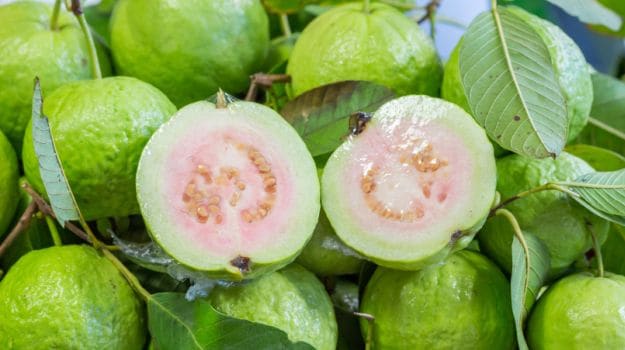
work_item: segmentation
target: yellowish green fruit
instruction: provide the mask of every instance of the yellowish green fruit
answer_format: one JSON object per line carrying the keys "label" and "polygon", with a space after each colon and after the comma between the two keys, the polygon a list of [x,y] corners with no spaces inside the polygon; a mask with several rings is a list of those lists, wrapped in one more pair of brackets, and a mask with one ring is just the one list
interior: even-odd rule
{"label": "yellowish green fruit", "polygon": [[0,238],[2,238],[8,229],[19,202],[18,185],[18,164],[15,152],[5,135],[0,130]]}

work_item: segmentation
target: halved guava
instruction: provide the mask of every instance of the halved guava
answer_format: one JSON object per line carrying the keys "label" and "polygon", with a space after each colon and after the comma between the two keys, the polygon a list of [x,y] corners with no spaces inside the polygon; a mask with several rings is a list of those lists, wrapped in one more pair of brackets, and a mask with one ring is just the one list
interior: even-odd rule
{"label": "halved guava", "polygon": [[165,251],[181,264],[218,278],[236,279],[249,278],[280,268],[293,260],[311,237],[319,214],[319,183],[314,162],[304,143],[292,127],[279,115],[268,107],[248,102],[233,102],[220,108],[209,102],[202,101],[184,107],[155,133],[144,150],[139,165],[137,175],[137,192],[142,214],[152,237]]}
{"label": "halved guava", "polygon": [[386,103],[377,111],[359,134],[352,136],[335,151],[328,161],[322,179],[322,203],[329,220],[343,242],[380,265],[397,269],[414,270],[440,260],[456,250],[466,247],[483,223],[495,198],[496,170],[493,149],[485,133],[463,109],[444,100],[423,96],[406,96]]}

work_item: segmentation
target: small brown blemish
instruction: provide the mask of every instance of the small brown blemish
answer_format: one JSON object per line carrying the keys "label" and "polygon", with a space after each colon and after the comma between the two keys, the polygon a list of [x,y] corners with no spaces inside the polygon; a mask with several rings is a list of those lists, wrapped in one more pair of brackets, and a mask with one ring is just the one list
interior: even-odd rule
{"label": "small brown blemish", "polygon": [[463,234],[460,230],[456,230],[452,235],[449,242],[449,245],[454,245],[463,235]]}
{"label": "small brown blemish", "polygon": [[361,133],[365,130],[366,124],[371,120],[372,116],[371,114],[363,112],[357,112],[350,115],[349,122],[349,130],[352,135],[357,135]]}
{"label": "small brown blemish", "polygon": [[515,115],[513,118],[514,121],[520,121],[521,118],[519,117],[521,116]]}
{"label": "small brown blemish", "polygon": [[237,256],[237,257],[231,260],[230,263],[233,266],[237,268],[242,272],[249,272],[250,268],[250,262],[251,262],[250,258],[241,256]]}

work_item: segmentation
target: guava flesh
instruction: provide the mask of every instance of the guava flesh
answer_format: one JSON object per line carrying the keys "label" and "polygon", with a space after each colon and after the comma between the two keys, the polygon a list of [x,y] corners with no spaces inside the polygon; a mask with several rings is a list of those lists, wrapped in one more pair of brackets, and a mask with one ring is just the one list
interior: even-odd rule
{"label": "guava flesh", "polygon": [[235,279],[253,276],[264,268],[274,270],[292,261],[311,236],[319,213],[319,186],[314,163],[303,142],[292,128],[274,111],[258,104],[243,102],[233,103],[224,108],[217,108],[209,102],[198,102],[184,108],[151,139],[142,156],[137,176],[138,197],[142,213],[153,237],[166,251],[182,264],[195,269]]}
{"label": "guava flesh", "polygon": [[380,265],[400,269],[416,269],[443,258],[451,252],[465,247],[482,224],[495,197],[495,165],[493,149],[484,132],[467,113],[457,106],[439,99],[423,96],[406,96],[387,103],[378,110],[360,134],[351,137],[329,158],[322,180],[324,209],[338,236],[349,246]]}

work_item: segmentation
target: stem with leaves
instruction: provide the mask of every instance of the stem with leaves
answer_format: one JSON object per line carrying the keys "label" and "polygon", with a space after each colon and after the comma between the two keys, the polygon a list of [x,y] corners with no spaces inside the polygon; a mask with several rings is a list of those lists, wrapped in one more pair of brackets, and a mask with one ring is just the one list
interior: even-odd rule
{"label": "stem with leaves", "polygon": [[93,78],[97,79],[101,79],[102,75],[98,58],[94,40],[87,22],[81,7],[80,0],[71,0],[71,10],[74,15],[78,21],[81,29],[85,37],[87,44],[88,52],[91,64],[92,74]]}
{"label": "stem with leaves", "polygon": [[50,28],[53,32],[54,31],[58,29],[58,20],[60,12],[62,0],[56,0],[54,4],[54,5],[50,21]]}

